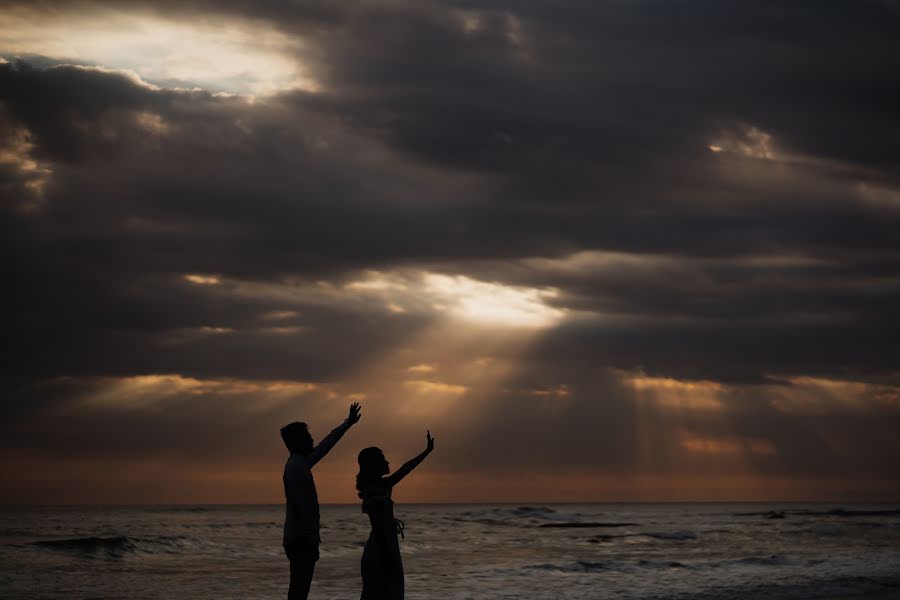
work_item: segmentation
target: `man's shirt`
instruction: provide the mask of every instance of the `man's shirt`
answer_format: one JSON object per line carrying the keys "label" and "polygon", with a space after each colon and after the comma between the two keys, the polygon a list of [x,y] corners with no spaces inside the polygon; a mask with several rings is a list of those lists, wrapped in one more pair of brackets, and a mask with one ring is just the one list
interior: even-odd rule
{"label": "man's shirt", "polygon": [[283,541],[283,545],[296,544],[318,545],[320,541],[319,532],[319,509],[317,493],[311,470],[313,466],[327,454],[351,426],[350,422],[345,420],[318,444],[310,454],[291,453],[285,465],[283,478],[286,502],[286,514]]}

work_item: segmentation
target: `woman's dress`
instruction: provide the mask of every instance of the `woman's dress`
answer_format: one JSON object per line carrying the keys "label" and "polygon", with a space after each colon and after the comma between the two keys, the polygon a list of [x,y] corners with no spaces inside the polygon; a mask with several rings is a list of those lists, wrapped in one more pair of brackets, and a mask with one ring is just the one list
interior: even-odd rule
{"label": "woman's dress", "polygon": [[361,600],[404,600],[404,575],[399,546],[398,533],[402,533],[402,524],[393,517],[393,502],[390,496],[390,489],[385,493],[379,489],[379,494],[367,495],[363,498],[362,508],[369,516],[372,528],[363,553],[361,564],[363,587]]}

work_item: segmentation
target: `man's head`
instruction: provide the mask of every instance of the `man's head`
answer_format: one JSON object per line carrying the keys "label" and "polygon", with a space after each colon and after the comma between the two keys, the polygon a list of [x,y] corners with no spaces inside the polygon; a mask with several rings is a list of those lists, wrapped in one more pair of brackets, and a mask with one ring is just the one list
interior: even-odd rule
{"label": "man's head", "polygon": [[308,430],[307,424],[300,422],[293,422],[281,428],[281,436],[286,446],[291,453],[310,454],[313,449],[313,439]]}

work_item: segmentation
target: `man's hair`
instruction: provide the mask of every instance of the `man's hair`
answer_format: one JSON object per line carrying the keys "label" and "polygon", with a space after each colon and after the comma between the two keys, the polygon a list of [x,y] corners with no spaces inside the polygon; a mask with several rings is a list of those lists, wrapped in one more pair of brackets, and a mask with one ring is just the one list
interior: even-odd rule
{"label": "man's hair", "polygon": [[308,433],[308,427],[306,423],[302,422],[293,422],[283,427],[280,431],[283,441],[290,452],[299,452],[303,450],[303,442],[307,439]]}

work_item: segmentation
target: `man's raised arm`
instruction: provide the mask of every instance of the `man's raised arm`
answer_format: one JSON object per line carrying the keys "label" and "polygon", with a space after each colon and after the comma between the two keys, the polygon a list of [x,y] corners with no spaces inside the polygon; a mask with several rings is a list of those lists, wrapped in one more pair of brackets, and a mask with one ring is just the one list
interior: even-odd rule
{"label": "man's raised arm", "polygon": [[346,420],[327,435],[314,449],[307,459],[310,467],[314,466],[318,462],[331,450],[351,426],[358,422],[360,418],[360,407],[359,403],[353,402],[350,407],[348,416]]}

